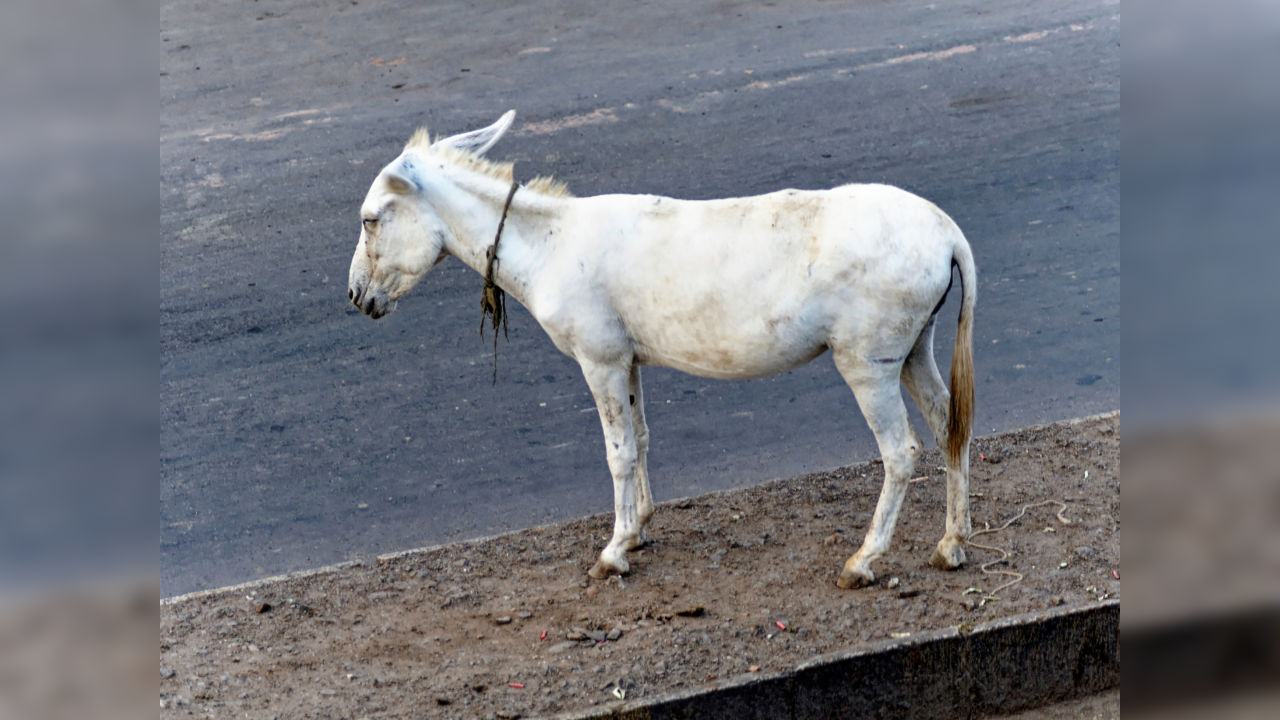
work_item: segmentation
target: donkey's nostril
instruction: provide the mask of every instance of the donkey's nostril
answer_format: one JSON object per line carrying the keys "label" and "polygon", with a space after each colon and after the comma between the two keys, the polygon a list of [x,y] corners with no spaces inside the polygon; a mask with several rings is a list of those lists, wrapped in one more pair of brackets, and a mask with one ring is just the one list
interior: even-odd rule
{"label": "donkey's nostril", "polygon": [[354,292],[353,290],[349,288],[348,291],[348,295],[349,299],[354,300]]}

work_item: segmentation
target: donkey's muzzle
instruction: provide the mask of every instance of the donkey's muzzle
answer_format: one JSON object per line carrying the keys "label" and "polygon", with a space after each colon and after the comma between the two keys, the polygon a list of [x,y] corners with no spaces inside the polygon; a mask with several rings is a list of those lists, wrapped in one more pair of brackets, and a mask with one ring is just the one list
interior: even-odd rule
{"label": "donkey's muzzle", "polygon": [[396,302],[387,298],[380,293],[372,291],[367,288],[355,288],[349,287],[348,292],[349,299],[361,312],[375,319],[387,315],[395,309]]}

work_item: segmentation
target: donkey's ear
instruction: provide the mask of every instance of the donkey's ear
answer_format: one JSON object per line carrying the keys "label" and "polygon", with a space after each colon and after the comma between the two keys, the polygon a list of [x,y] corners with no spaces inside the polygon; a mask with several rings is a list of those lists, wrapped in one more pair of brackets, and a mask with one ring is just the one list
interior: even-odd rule
{"label": "donkey's ear", "polygon": [[391,192],[401,195],[409,195],[416,189],[416,185],[412,179],[403,169],[396,167],[389,167],[384,170],[383,175],[388,188]]}
{"label": "donkey's ear", "polygon": [[513,122],[516,114],[515,110],[509,110],[495,123],[487,128],[457,135],[437,141],[437,145],[445,145],[457,148],[476,155],[481,155],[493,146],[505,133]]}

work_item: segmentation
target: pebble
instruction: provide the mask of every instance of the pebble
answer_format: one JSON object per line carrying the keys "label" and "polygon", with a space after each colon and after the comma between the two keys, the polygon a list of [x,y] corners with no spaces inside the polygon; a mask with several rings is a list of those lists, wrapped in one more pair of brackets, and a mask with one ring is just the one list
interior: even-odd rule
{"label": "pebble", "polygon": [[619,639],[622,635],[622,631],[618,628],[612,628],[606,635],[606,639],[610,641],[615,641]]}
{"label": "pebble", "polygon": [[174,670],[167,668],[163,668],[160,670],[160,674],[163,679],[169,679],[173,678],[176,674]]}
{"label": "pebble", "polygon": [[533,613],[526,611],[522,611],[515,613],[515,617],[523,620],[527,620],[533,618]]}
{"label": "pebble", "polygon": [[495,624],[499,625],[503,625],[508,624],[512,622],[512,618],[509,616],[500,616],[494,619]]}
{"label": "pebble", "polygon": [[552,654],[560,654],[575,647],[579,644],[575,641],[569,640],[571,641],[562,642],[553,646],[548,650]]}
{"label": "pebble", "polygon": [[586,636],[592,640],[596,642],[602,642],[606,640],[607,636],[605,632],[596,630],[597,631],[586,631]]}

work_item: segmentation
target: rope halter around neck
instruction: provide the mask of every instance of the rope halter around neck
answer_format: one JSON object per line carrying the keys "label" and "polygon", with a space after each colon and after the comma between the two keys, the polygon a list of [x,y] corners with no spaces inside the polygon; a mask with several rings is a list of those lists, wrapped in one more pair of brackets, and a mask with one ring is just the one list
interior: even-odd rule
{"label": "rope halter around neck", "polygon": [[490,318],[494,335],[494,357],[493,384],[496,384],[498,362],[497,358],[498,330],[500,325],[504,336],[509,340],[507,329],[507,315],[505,309],[505,291],[496,284],[495,278],[499,263],[498,256],[499,245],[507,216],[514,196],[519,187],[518,182],[513,181],[505,202],[493,245],[486,252],[487,263],[481,301],[482,314],[480,326],[480,333],[483,338],[486,317]]}

